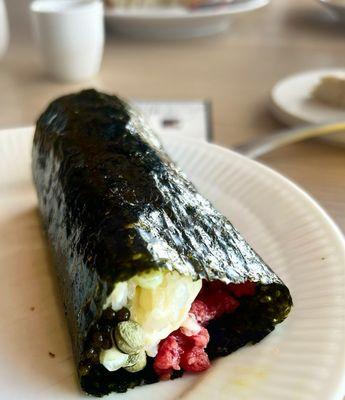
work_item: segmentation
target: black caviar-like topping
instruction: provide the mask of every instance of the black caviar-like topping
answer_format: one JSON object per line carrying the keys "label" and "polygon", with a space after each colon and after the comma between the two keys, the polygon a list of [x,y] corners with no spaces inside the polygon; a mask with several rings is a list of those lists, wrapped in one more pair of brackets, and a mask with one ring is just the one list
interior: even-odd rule
{"label": "black caviar-like topping", "polygon": [[99,331],[97,331],[93,333],[91,339],[93,345],[97,347],[102,347],[104,340],[104,338],[101,332]]}
{"label": "black caviar-like topping", "polygon": [[121,322],[126,321],[130,319],[130,312],[127,308],[123,307],[123,308],[119,310],[116,314],[116,318],[118,322]]}
{"label": "black caviar-like topping", "polygon": [[109,307],[103,312],[102,319],[106,320],[107,321],[115,321],[116,319],[116,313],[113,309]]}
{"label": "black caviar-like topping", "polygon": [[92,364],[87,360],[83,360],[85,361],[81,361],[79,365],[79,372],[81,376],[88,375],[91,370],[92,366]]}
{"label": "black caviar-like topping", "polygon": [[94,347],[88,347],[83,353],[83,358],[91,361],[92,362],[97,362],[99,361],[99,357],[98,350]]}

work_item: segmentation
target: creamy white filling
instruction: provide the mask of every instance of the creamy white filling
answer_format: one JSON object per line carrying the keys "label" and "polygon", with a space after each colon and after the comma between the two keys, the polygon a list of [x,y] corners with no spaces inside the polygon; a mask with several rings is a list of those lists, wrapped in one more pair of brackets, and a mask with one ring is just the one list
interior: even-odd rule
{"label": "creamy white filling", "polygon": [[126,365],[128,361],[129,355],[121,352],[117,348],[113,347],[113,348],[106,350],[101,351],[100,356],[100,361],[103,366],[109,371],[115,371]]}
{"label": "creamy white filling", "polygon": [[[153,357],[157,354],[159,342],[166,337],[172,332],[182,326],[190,332],[198,332],[199,327],[196,322],[188,313],[193,302],[201,289],[202,284],[201,280],[193,281],[191,277],[181,275],[176,272],[162,271],[152,271],[154,272],[140,274],[132,278],[128,281],[115,284],[113,292],[109,296],[106,301],[103,308],[111,307],[116,311],[123,307],[127,307],[131,314],[131,320],[140,324],[144,332],[144,349],[149,356]],[[125,363],[124,359],[120,360],[121,357],[113,349],[103,351],[100,360],[103,365],[110,371],[120,363]]]}
{"label": "creamy white filling", "polygon": [[187,336],[192,336],[197,334],[200,332],[201,328],[200,324],[197,321],[194,315],[192,314],[188,314],[187,318],[185,319],[180,327],[184,335],[185,334]]}

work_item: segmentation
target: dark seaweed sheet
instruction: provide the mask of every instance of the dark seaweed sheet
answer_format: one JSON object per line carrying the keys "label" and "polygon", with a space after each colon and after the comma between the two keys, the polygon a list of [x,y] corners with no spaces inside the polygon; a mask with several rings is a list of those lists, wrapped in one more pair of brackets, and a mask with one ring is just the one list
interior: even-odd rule
{"label": "dark seaweed sheet", "polygon": [[[247,343],[263,337],[285,318],[292,304],[288,289],[246,242],[225,217],[200,195],[184,175],[171,161],[162,148],[158,140],[138,114],[119,98],[90,90],[62,97],[52,102],[38,120],[34,140],[32,159],[33,175],[38,194],[39,206],[54,254],[77,364],[79,363],[89,329],[100,317],[103,303],[117,281],[126,280],[141,271],[164,268],[197,278],[228,281],[238,283],[248,280],[260,283],[257,297],[239,309],[239,320],[247,319],[253,322],[236,326],[225,318],[213,323],[210,327],[223,349],[211,340],[209,353],[212,358],[226,354]],[[89,375],[81,377],[82,387],[92,394],[101,395],[112,390],[121,391],[138,384],[156,381],[150,362],[145,371],[135,374],[123,372],[110,373],[101,366],[95,366]],[[258,297],[262,289],[271,291],[272,301],[265,305]],[[228,343],[236,330],[238,337],[236,343]]]}

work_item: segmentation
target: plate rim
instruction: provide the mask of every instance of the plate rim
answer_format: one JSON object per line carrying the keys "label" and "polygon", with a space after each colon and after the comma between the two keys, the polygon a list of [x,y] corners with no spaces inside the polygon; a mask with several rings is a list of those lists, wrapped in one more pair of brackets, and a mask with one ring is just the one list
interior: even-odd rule
{"label": "plate rim", "polygon": [[[297,184],[272,168],[257,161],[248,158],[232,150],[219,145],[192,138],[187,138],[182,135],[170,133],[159,135],[164,144],[164,138],[168,138],[168,140],[176,142],[176,138],[183,139],[183,143],[188,143],[195,146],[200,146],[206,148],[212,148],[223,155],[237,159],[252,166],[261,172],[267,174],[283,183],[283,185],[298,194],[305,204],[309,204],[314,210],[319,218],[322,218],[325,227],[327,226],[329,230],[329,234],[332,233],[333,237],[336,241],[336,247],[339,258],[339,262],[343,261],[345,266],[345,238],[342,232],[336,223],[322,206],[310,194]],[[332,388],[329,392],[330,395],[329,400],[342,400],[345,392],[345,341],[341,348],[337,367],[332,374],[332,385],[328,383],[327,388]],[[25,126],[16,128],[0,129],[0,142],[3,136],[7,136],[15,134],[20,135],[32,135],[34,130],[34,126]]]}
{"label": "plate rim", "polygon": [[149,13],[137,14],[123,9],[120,13],[116,9],[106,8],[104,13],[107,20],[116,19],[138,21],[154,20],[156,22],[166,20],[175,21],[199,19],[221,16],[228,16],[234,14],[247,12],[262,8],[268,5],[272,0],[244,0],[239,4],[231,3],[220,8],[211,10],[207,9],[198,11],[191,12],[187,10],[185,13],[177,14],[167,12],[157,13]]}

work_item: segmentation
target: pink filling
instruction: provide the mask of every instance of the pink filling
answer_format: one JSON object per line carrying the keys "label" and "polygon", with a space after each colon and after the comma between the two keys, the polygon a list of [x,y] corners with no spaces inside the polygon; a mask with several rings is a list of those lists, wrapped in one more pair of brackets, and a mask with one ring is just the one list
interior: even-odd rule
{"label": "pink filling", "polygon": [[158,353],[154,361],[154,370],[159,376],[161,380],[165,380],[170,379],[174,370],[181,370],[195,372],[200,372],[209,368],[210,362],[207,354],[205,350],[210,339],[208,331],[205,327],[210,320],[218,318],[224,314],[234,312],[240,304],[238,298],[245,296],[253,296],[255,293],[255,283],[247,281],[241,284],[228,284],[218,281],[208,282],[204,281],[202,289],[193,303],[189,312],[195,319],[200,327],[200,331],[194,335],[185,328],[181,328],[173,332],[166,338],[161,341],[159,345]]}

